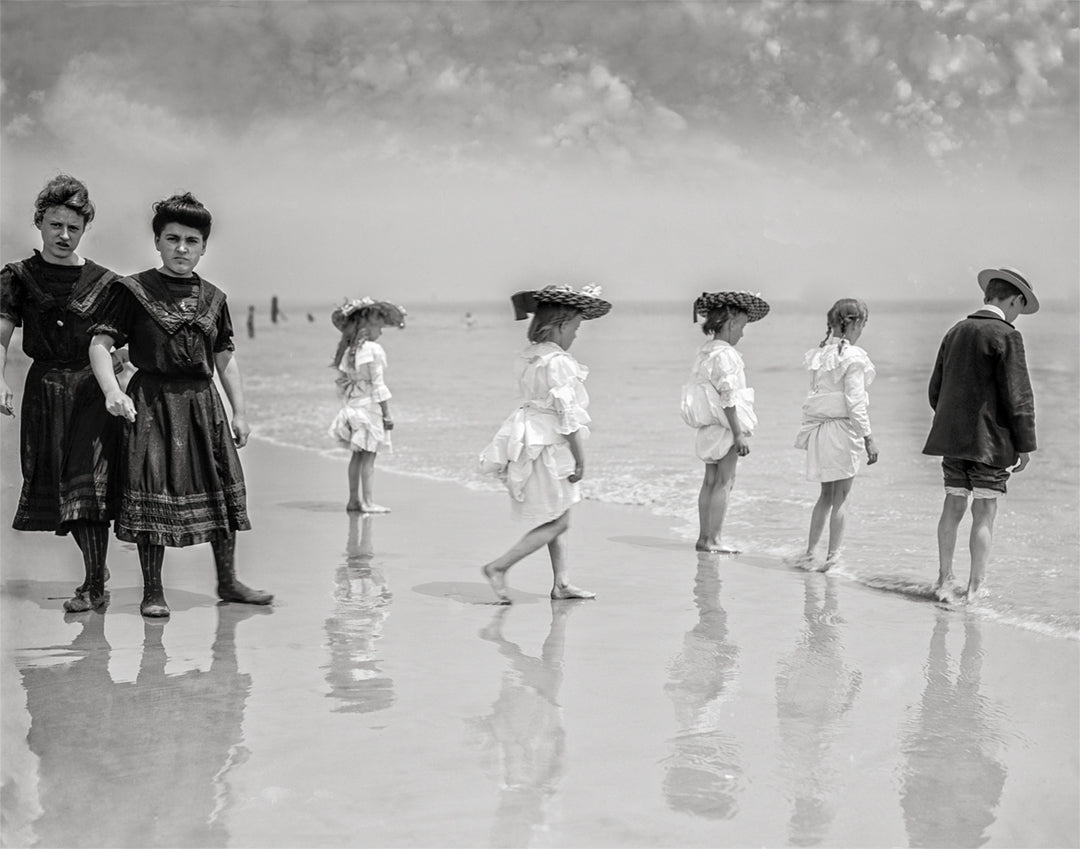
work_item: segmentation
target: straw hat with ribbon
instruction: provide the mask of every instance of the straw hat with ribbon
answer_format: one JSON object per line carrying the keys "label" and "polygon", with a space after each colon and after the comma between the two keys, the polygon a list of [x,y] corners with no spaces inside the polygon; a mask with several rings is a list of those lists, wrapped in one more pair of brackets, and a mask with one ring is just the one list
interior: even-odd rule
{"label": "straw hat with ribbon", "polygon": [[375,300],[369,297],[347,299],[331,313],[331,320],[334,326],[340,331],[344,331],[348,319],[355,313],[366,313],[366,317],[375,319],[385,326],[403,328],[405,324],[407,313],[403,306],[393,304],[389,302]]}
{"label": "straw hat with ribbon", "polygon": [[1031,285],[1017,270],[1002,267],[982,270],[978,275],[978,282],[981,289],[985,292],[988,283],[994,279],[1000,279],[1017,288],[1024,296],[1026,302],[1024,307],[1020,310],[1020,314],[1034,314],[1039,310],[1040,304],[1032,289]]}
{"label": "straw hat with ribbon", "polygon": [[706,317],[711,310],[727,305],[733,306],[747,313],[749,322],[759,321],[771,310],[769,304],[757,294],[746,291],[725,291],[724,292],[702,293],[693,303],[693,319],[695,324],[699,316]]}
{"label": "straw hat with ribbon", "polygon": [[539,290],[519,292],[512,296],[511,300],[515,310],[515,319],[520,320],[527,318],[530,313],[535,313],[538,305],[542,303],[552,303],[570,306],[580,311],[585,320],[599,318],[611,310],[612,304],[600,297],[602,292],[601,287],[594,285],[583,286],[580,291],[575,291],[571,286],[561,285],[549,285]]}

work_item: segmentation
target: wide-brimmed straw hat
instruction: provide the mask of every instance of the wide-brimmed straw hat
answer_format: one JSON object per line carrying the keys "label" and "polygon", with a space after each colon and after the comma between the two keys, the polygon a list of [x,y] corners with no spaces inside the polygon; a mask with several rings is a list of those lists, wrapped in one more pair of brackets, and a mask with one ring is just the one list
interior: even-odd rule
{"label": "wide-brimmed straw hat", "polygon": [[978,282],[984,293],[989,282],[994,279],[1000,279],[1014,286],[1024,295],[1026,303],[1020,311],[1021,314],[1033,314],[1039,310],[1040,304],[1032,289],[1031,284],[1016,270],[1002,267],[982,270],[978,275]]}
{"label": "wide-brimmed straw hat", "polygon": [[389,302],[375,300],[369,297],[347,299],[331,313],[331,321],[339,331],[343,331],[349,317],[355,313],[367,313],[369,317],[380,321],[382,325],[391,327],[404,328],[407,312],[403,306],[393,304]]}
{"label": "wide-brimmed straw hat", "polygon": [[757,294],[746,291],[724,291],[722,292],[704,293],[696,299],[693,305],[693,318],[696,323],[698,316],[706,317],[711,310],[727,305],[734,306],[748,313],[748,321],[753,322],[762,319],[770,310],[769,304]]}
{"label": "wide-brimmed straw hat", "polygon": [[583,286],[579,292],[569,286],[549,285],[539,290],[518,292],[511,298],[515,311],[515,319],[520,320],[526,318],[531,313],[535,313],[538,305],[542,303],[551,303],[568,305],[580,311],[585,320],[599,318],[611,310],[612,304],[600,297],[602,291],[600,286],[590,285]]}

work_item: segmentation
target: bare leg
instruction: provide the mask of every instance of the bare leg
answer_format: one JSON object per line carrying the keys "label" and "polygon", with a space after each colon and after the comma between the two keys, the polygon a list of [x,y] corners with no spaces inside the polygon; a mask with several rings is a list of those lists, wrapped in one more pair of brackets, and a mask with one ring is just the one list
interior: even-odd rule
{"label": "bare leg", "polygon": [[348,512],[361,512],[361,506],[359,494],[361,452],[352,451],[350,458],[348,470],[349,498],[346,508]]}
{"label": "bare leg", "polygon": [[972,502],[971,510],[972,516],[972,525],[969,544],[970,548],[971,565],[967,595],[969,601],[977,597],[984,579],[991,551],[993,526],[997,510],[997,499],[975,498]]}
{"label": "bare leg", "polygon": [[513,546],[501,556],[482,567],[482,572],[491,585],[500,603],[507,604],[513,603],[506,592],[505,573],[510,567],[525,557],[546,545],[569,528],[569,515],[567,511],[557,518],[530,530]]}
{"label": "bare leg", "polygon": [[846,524],[846,500],[853,486],[854,478],[831,481],[831,515],[829,525],[829,538],[826,562],[826,569],[830,566],[835,564],[840,552]]}
{"label": "bare leg", "polygon": [[821,482],[819,497],[813,508],[811,519],[806,556],[807,560],[811,560],[820,541],[831,506],[831,482]]}
{"label": "bare leg", "polygon": [[389,508],[377,504],[373,501],[374,491],[373,481],[376,452],[360,451],[360,476],[362,497],[361,502],[361,511],[365,513],[385,513],[390,512]]}
{"label": "bare leg", "polygon": [[734,446],[718,463],[706,463],[704,478],[699,496],[699,537],[695,547],[699,551],[708,551],[738,553],[723,548],[720,541],[723,525],[726,515],[730,493],[734,483],[738,454]]}
{"label": "bare leg", "polygon": [[567,544],[565,532],[558,535],[548,543],[548,548],[554,576],[552,589],[550,594],[551,598],[556,600],[575,599],[590,599],[595,598],[595,593],[581,589],[571,584],[568,577],[569,569],[567,562]]}
{"label": "bare leg", "polygon": [[937,530],[939,561],[939,578],[935,590],[936,597],[944,601],[955,601],[955,594],[953,564],[957,535],[957,530],[965,512],[968,498],[958,495],[946,494]]}

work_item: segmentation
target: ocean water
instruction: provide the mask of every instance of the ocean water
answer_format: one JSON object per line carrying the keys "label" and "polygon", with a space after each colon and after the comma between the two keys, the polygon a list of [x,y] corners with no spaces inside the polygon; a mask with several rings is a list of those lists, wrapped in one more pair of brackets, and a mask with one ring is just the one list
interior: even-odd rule
{"label": "ocean water", "polygon": [[[594,422],[587,450],[585,499],[642,506],[672,520],[673,534],[692,542],[697,533],[696,500],[704,466],[693,455],[693,432],[679,418],[679,392],[703,336],[687,304],[621,304],[617,299],[609,317],[583,324],[572,353],[592,371],[587,382]],[[969,304],[871,304],[871,319],[860,341],[878,368],[871,392],[871,419],[881,456],[878,464],[863,467],[851,495],[843,561],[835,571],[846,579],[912,596],[925,593],[937,575],[936,526],[943,496],[939,459],[920,454],[931,417],[925,389],[942,334],[973,307]],[[1047,307],[1036,316],[1020,318],[1035,393],[1039,448],[1027,470],[1011,478],[1009,495],[1000,501],[985,599],[973,606],[974,614],[1062,639],[1080,639],[1080,538],[1078,534],[1080,363],[1076,310]],[[515,404],[513,357],[525,343],[526,322],[514,322],[508,300],[485,303],[411,305],[407,329],[383,332],[395,423],[393,451],[379,455],[376,469],[452,481],[473,489],[499,489],[499,483],[476,472],[476,457]],[[801,356],[824,336],[826,305],[776,303],[767,319],[749,326],[740,345],[760,422],[749,457],[741,458],[724,531],[725,542],[748,552],[789,559],[802,551],[819,485],[805,480],[804,453],[792,447],[807,383]],[[289,319],[272,326],[261,307],[254,340],[243,333],[246,304],[232,303],[253,437],[342,458],[341,489],[326,495],[346,501],[346,453],[326,433],[338,406],[330,360],[339,337],[329,321],[331,304],[286,303]],[[961,525],[955,563],[959,580],[967,575],[967,520]],[[466,327],[466,311],[476,322]]]}

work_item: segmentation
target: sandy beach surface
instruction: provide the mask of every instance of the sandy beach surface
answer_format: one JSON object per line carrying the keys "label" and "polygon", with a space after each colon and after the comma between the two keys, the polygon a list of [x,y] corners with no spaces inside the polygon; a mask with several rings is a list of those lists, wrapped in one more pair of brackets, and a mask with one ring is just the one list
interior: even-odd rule
{"label": "sandy beach surface", "polygon": [[10,530],[19,487],[17,420],[2,424],[2,834],[4,846],[1076,846],[1078,842],[1078,643],[980,619],[924,600],[882,592],[750,554],[734,558],[700,557],[647,510],[586,502],[574,509],[570,540],[574,582],[599,593],[595,602],[550,602],[547,554],[539,552],[510,571],[515,605],[498,607],[478,568],[518,537],[504,496],[414,477],[379,473],[378,496],[392,514],[364,519],[345,514],[345,463],[253,440],[243,451],[254,530],[238,537],[238,571],[245,582],[277,593],[272,609],[217,604],[209,546],[167,551],[164,576],[173,615],[166,623],[144,621],[138,611],[141,582],[134,547],[110,542],[112,603],[105,613],[64,614],[61,605],[82,574],[72,539]]}

